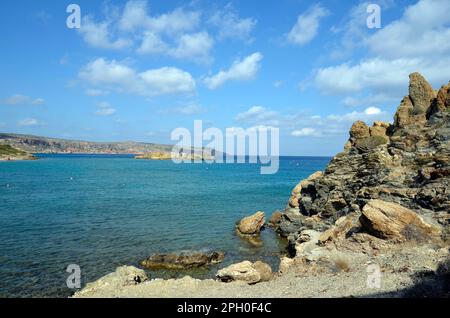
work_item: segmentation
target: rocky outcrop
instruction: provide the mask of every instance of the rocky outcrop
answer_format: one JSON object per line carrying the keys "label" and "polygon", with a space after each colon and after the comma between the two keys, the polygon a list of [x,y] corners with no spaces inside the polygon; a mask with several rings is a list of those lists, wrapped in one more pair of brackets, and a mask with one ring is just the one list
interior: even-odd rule
{"label": "rocky outcrop", "polygon": [[237,225],[237,230],[239,234],[246,235],[255,235],[259,234],[260,230],[264,226],[265,222],[265,216],[264,212],[260,211],[259,211],[254,214],[250,216],[243,218]]}
{"label": "rocky outcrop", "polygon": [[249,261],[244,261],[239,263],[233,264],[229,266],[218,271],[216,275],[217,279],[223,282],[240,281],[245,282],[249,284],[254,284],[259,282],[268,281],[273,278],[273,274],[271,268],[268,264],[260,261],[253,263]]}
{"label": "rocky outcrop", "polygon": [[416,240],[427,241],[439,237],[440,232],[438,228],[427,223],[417,214],[411,210],[394,203],[377,200],[371,200],[363,208],[360,220],[362,226],[365,231],[375,236],[384,239],[403,240]]}
{"label": "rocky outcrop", "polygon": [[152,269],[187,269],[200,267],[209,265],[219,263],[224,260],[224,253],[215,251],[211,252],[183,251],[184,252],[169,254],[157,254],[153,255],[139,263],[145,268]]}
{"label": "rocky outcrop", "polygon": [[27,160],[36,160],[37,158],[31,154],[25,151],[17,149],[8,145],[4,145],[0,144],[0,161],[6,161]]}
{"label": "rocky outcrop", "polygon": [[148,275],[146,274],[144,270],[131,266],[121,266],[116,269],[116,271],[107,275],[102,277],[94,282],[87,284],[85,288],[75,293],[74,297],[88,297],[96,294],[96,293],[105,289],[120,289],[127,286],[131,286],[139,284],[149,279]]}
{"label": "rocky outcrop", "polygon": [[438,223],[444,226],[443,237],[450,237],[448,229],[450,205],[450,84],[444,86],[436,93],[420,74],[414,72],[410,77],[409,94],[402,101],[395,115],[393,124],[377,122],[370,126],[360,121],[354,123],[350,130],[350,137],[342,152],[336,155],[323,172],[317,172],[305,180],[301,181],[293,190],[287,206],[276,228],[279,233],[296,241],[303,230],[310,229],[324,231],[331,228],[339,218],[352,214],[360,216],[364,207],[372,200],[381,200],[399,205],[421,215],[428,215],[433,223]]}

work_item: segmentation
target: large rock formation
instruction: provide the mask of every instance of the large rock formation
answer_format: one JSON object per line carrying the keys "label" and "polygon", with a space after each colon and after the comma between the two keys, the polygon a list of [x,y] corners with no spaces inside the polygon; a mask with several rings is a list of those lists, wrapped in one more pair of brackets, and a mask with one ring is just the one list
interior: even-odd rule
{"label": "large rock formation", "polygon": [[297,239],[301,230],[310,229],[322,231],[327,230],[341,217],[353,213],[358,216],[370,200],[377,199],[398,204],[430,219],[431,223],[439,223],[445,227],[443,238],[448,237],[450,201],[450,84],[443,87],[436,93],[420,74],[414,72],[410,77],[409,94],[402,101],[395,115],[393,124],[376,122],[370,127],[360,120],[352,125],[350,132],[350,137],[343,151],[334,157],[324,172],[318,172],[298,184],[293,191],[287,207],[277,225],[278,232],[284,236],[294,235]]}

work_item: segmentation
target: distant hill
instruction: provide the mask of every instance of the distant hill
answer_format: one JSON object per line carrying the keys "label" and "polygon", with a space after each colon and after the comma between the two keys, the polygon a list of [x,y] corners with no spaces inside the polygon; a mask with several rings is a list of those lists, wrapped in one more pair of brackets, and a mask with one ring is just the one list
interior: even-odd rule
{"label": "distant hill", "polygon": [[93,142],[52,138],[29,135],[14,134],[4,133],[0,133],[0,145],[9,145],[20,150],[32,153],[79,153],[114,154],[141,154],[156,151],[162,151],[164,152],[171,151],[172,147],[171,145],[127,141],[128,142]]}

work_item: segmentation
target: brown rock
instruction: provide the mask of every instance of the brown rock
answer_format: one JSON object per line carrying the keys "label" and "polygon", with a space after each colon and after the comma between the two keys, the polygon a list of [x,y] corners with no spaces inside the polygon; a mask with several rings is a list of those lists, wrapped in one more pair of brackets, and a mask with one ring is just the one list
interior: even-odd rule
{"label": "brown rock", "polygon": [[411,100],[409,96],[405,96],[407,97],[404,97],[400,104],[394,117],[394,123],[396,127],[404,127],[411,124],[412,122],[411,118],[411,114],[413,109],[413,105]]}
{"label": "brown rock", "polygon": [[273,275],[271,269],[269,265],[259,261],[252,263],[249,261],[244,261],[239,263],[233,264],[227,267],[222,269],[217,272],[216,276],[220,281],[224,282],[241,281],[245,282],[249,284],[254,284],[262,281],[266,281],[271,279]]}
{"label": "brown rock", "polygon": [[276,226],[281,222],[282,218],[282,213],[278,210],[276,210],[272,215],[269,221],[269,224],[272,226]]}
{"label": "brown rock", "polygon": [[409,95],[411,99],[413,106],[413,114],[421,114],[426,113],[427,110],[435,96],[433,89],[423,76],[416,72],[409,75],[410,82],[409,83]]}
{"label": "brown rock", "polygon": [[419,240],[439,236],[439,230],[434,226],[427,223],[417,214],[413,211],[397,204],[380,200],[371,200],[364,206],[360,220],[363,229],[367,232],[377,237],[385,239],[402,240]]}
{"label": "brown rock", "polygon": [[389,124],[381,122],[374,122],[373,126],[370,129],[370,136],[374,137],[375,136],[379,136],[386,137],[386,133],[387,129],[389,126]]}
{"label": "brown rock", "polygon": [[450,109],[450,81],[449,84],[445,85],[441,87],[437,94],[436,100],[433,103],[430,110],[431,114],[444,111],[447,109]]}
{"label": "brown rock", "polygon": [[365,123],[362,121],[356,121],[352,126],[350,130],[350,136],[353,138],[358,139],[368,137],[370,136],[370,130],[366,123]]}
{"label": "brown rock", "polygon": [[260,211],[259,211],[254,214],[250,216],[244,218],[239,222],[237,226],[237,230],[242,234],[247,235],[252,235],[259,234],[261,228],[264,226],[265,222],[265,216],[264,212]]}

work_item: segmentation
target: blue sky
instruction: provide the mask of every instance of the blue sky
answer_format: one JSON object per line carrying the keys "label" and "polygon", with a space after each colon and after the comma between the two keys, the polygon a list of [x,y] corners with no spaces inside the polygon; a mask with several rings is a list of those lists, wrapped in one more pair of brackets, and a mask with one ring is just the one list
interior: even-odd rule
{"label": "blue sky", "polygon": [[[224,129],[228,127],[276,126],[280,128],[280,150],[282,155],[333,155],[342,149],[353,121],[360,119],[370,123],[376,120],[390,121],[400,100],[407,92],[408,73],[419,70],[436,88],[450,80],[450,2],[445,0],[395,1],[369,1],[381,6],[381,29],[369,29],[366,24],[368,2],[335,0],[316,2],[298,0],[254,1],[91,1],[18,0],[0,2],[0,21],[0,67],[2,79],[0,87],[0,131],[96,141],[122,141],[129,140],[164,143],[170,143],[170,132],[177,127],[193,128],[194,119],[202,119],[205,127],[212,126]],[[68,29],[66,8],[71,2],[81,7],[81,29]]]}

